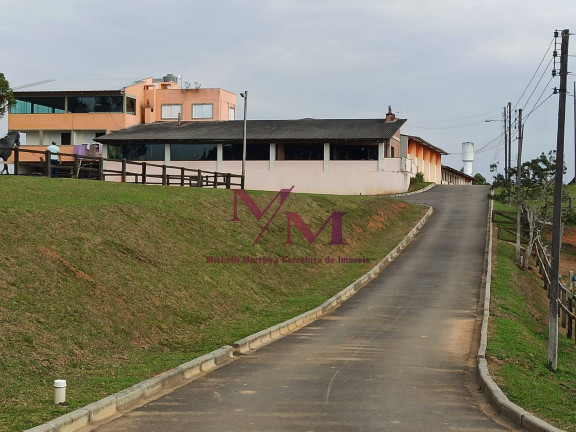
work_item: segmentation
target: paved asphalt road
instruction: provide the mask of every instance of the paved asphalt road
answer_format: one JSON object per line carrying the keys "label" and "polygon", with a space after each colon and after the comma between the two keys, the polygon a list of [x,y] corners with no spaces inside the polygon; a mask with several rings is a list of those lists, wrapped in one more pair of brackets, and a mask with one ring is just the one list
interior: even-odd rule
{"label": "paved asphalt road", "polygon": [[96,430],[100,432],[143,431],[217,431],[304,431],[325,432],[356,431],[486,431],[509,430],[487,415],[473,382],[476,348],[472,342],[483,271],[488,205],[486,187],[436,186],[428,192],[407,197],[407,201],[432,205],[436,210],[423,229],[405,251],[377,278],[333,313],[303,329],[207,375]]}

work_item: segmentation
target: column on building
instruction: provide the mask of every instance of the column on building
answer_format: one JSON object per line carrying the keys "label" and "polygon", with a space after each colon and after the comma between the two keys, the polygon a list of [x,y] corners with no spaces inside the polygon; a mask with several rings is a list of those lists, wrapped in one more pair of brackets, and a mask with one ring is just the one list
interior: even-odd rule
{"label": "column on building", "polygon": [[222,143],[218,143],[217,146],[217,166],[216,171],[218,172],[222,172],[223,154],[223,147]]}
{"label": "column on building", "polygon": [[323,171],[327,173],[330,169],[330,143],[324,143],[324,152],[323,167]]}
{"label": "column on building", "polygon": [[275,171],[275,165],[277,150],[276,143],[270,143],[270,151],[269,170],[271,171]]}

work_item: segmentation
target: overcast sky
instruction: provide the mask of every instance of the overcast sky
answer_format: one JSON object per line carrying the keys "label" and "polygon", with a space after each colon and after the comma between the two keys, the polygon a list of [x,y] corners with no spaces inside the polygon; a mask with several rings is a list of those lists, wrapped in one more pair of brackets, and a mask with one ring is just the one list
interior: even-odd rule
{"label": "overcast sky", "polygon": [[[442,163],[461,169],[461,142],[475,142],[474,170],[491,179],[489,165],[504,158],[501,122],[485,123],[486,119],[501,120],[502,107],[510,101],[526,115],[543,100],[547,100],[527,118],[524,136],[524,160],[556,148],[558,96],[549,97],[560,79],[551,77],[552,40],[554,30],[567,28],[576,33],[576,4],[575,0],[266,0],[157,1],[136,0],[2,0],[0,69],[13,87],[48,79],[119,78],[130,80],[180,74],[183,82],[198,83],[204,88],[222,88],[237,94],[248,90],[248,119],[345,118],[383,118],[389,105],[398,116],[408,120],[401,132],[418,136],[450,153]],[[574,150],[573,97],[568,98],[566,145],[567,181],[574,176]],[[238,96],[238,116],[241,120],[243,100]],[[0,134],[7,132],[6,119],[0,122]],[[569,58],[569,70],[575,70],[576,57]],[[576,54],[576,40],[571,40],[570,54]],[[575,76],[569,76],[570,97]],[[516,160],[516,141],[513,142],[513,165]]]}

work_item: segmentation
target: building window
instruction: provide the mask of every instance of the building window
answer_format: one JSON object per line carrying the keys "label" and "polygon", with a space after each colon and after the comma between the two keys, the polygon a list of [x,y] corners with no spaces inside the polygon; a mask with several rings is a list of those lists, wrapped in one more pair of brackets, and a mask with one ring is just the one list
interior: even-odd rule
{"label": "building window", "polygon": [[65,97],[18,97],[15,104],[10,107],[10,114],[42,114],[65,113]]}
{"label": "building window", "polygon": [[64,146],[65,145],[71,145],[71,132],[62,132],[61,135],[60,145]]}
{"label": "building window", "polygon": [[330,155],[331,160],[378,160],[378,145],[368,145],[364,144],[350,145],[345,145],[331,144]]}
{"label": "building window", "polygon": [[285,146],[285,160],[324,160],[324,143],[321,144],[290,144]]}
{"label": "building window", "polygon": [[170,161],[217,161],[217,144],[170,144]]}
{"label": "building window", "polygon": [[235,112],[235,107],[229,107],[229,120],[234,120],[236,119]]}
{"label": "building window", "polygon": [[[165,161],[165,144],[129,144],[121,147],[120,155],[120,159],[144,161]],[[108,148],[110,158],[115,158],[111,156],[112,152],[115,156],[118,156],[118,151],[113,152],[111,145]]]}
{"label": "building window", "polygon": [[78,96],[76,97],[68,97],[68,112],[73,113],[123,113],[123,96]]}
{"label": "building window", "polygon": [[211,104],[193,104],[192,107],[192,118],[195,119],[211,119],[213,116],[213,105]]}
{"label": "building window", "polygon": [[136,99],[131,97],[126,97],[126,113],[129,114],[136,115]]}
{"label": "building window", "polygon": [[[270,160],[270,144],[259,144],[247,143],[246,154],[246,160]],[[238,161],[242,160],[243,144],[241,143],[235,143],[231,144],[223,144],[223,160],[234,160]]]}
{"label": "building window", "polygon": [[176,104],[172,104],[174,105],[162,105],[161,109],[162,111],[162,116],[161,114],[162,119],[177,119],[179,114],[181,115],[182,111],[182,105]]}

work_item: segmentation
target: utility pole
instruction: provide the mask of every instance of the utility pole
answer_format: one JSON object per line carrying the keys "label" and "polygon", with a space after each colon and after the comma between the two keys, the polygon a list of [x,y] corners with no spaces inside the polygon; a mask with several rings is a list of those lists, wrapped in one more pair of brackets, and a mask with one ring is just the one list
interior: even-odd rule
{"label": "utility pole", "polygon": [[558,117],[555,181],[554,196],[553,227],[552,246],[551,282],[549,290],[550,305],[549,316],[548,366],[554,371],[557,371],[558,333],[558,311],[559,273],[561,238],[562,196],[563,179],[564,157],[564,140],[567,87],[568,61],[569,29],[564,29],[562,33],[560,68],[559,106]]}
{"label": "utility pole", "polygon": [[512,126],[512,103],[508,101],[508,158],[509,156],[508,165],[509,169],[511,166],[511,150],[512,134],[511,130]]}
{"label": "utility pole", "polygon": [[521,190],[521,168],[523,136],[522,113],[522,109],[518,109],[518,152],[517,165],[516,182],[517,204],[517,216],[516,239],[516,264],[520,266],[521,264],[521,215],[522,211],[521,198],[522,191]]}
{"label": "utility pole", "polygon": [[506,122],[507,114],[505,106],[503,109],[503,125],[504,129],[505,149],[504,147],[505,153],[504,168],[506,184],[507,184],[508,176],[508,170],[509,166],[508,161],[508,141],[507,126]]}

